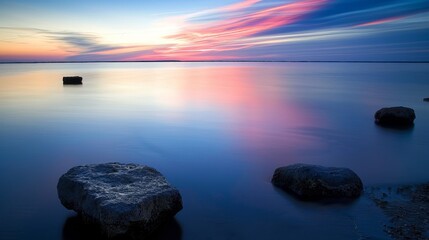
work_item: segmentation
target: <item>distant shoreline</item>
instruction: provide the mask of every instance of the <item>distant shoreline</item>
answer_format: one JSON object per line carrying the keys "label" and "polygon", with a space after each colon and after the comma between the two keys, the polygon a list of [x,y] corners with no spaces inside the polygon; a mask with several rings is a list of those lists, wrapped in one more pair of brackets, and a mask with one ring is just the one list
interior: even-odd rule
{"label": "distant shoreline", "polygon": [[155,63],[160,62],[158,63],[169,62],[167,63],[174,62],[185,62],[183,63],[192,62],[202,62],[225,63],[242,63],[240,62],[246,63],[253,62],[272,63],[270,62],[277,63],[423,63],[427,64],[429,61],[317,61],[309,60],[304,61],[290,60],[278,61],[272,60],[274,61],[264,60],[217,60],[195,61],[191,61],[169,60],[165,60],[161,61],[32,61],[22,62],[16,61],[4,62],[0,62],[0,64],[32,64],[55,63]]}

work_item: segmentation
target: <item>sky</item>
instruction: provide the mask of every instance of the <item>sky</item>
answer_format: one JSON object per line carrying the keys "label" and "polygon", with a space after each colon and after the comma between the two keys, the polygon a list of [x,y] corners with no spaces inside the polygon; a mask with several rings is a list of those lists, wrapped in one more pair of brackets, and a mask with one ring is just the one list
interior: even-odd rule
{"label": "sky", "polygon": [[429,61],[429,0],[228,0],[204,1],[188,0],[130,1],[98,0],[89,1],[79,0],[18,0],[10,1],[0,0],[0,62],[53,61],[159,61],[163,60],[200,61],[230,60],[297,61]]}

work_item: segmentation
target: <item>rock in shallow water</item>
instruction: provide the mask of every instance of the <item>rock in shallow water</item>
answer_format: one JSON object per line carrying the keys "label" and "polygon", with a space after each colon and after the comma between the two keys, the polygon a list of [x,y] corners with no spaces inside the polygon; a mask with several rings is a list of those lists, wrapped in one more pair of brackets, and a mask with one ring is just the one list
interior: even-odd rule
{"label": "rock in shallow water", "polygon": [[281,167],[276,169],[272,179],[274,185],[292,193],[302,199],[309,200],[333,199],[354,198],[359,197],[363,189],[363,185],[359,177],[352,170],[345,168],[326,167],[314,165],[302,164],[294,164],[285,167]]}
{"label": "rock in shallow water", "polygon": [[57,187],[58,195],[62,203],[66,208],[74,210],[83,216],[85,221],[99,224],[103,232],[109,237],[113,237],[123,235],[134,235],[137,231],[139,236],[151,234],[157,227],[170,218],[182,209],[182,199],[178,190],[171,186],[159,172],[151,167],[134,164],[109,163],[105,164],[97,164],[73,167],[66,173],[60,177]]}
{"label": "rock in shallow water", "polygon": [[375,118],[375,122],[378,124],[386,126],[397,127],[407,127],[412,126],[415,119],[416,118],[414,110],[410,108],[406,107],[398,106],[400,107],[395,107],[383,108],[377,111],[374,116]]}
{"label": "rock in shallow water", "polygon": [[78,85],[82,84],[82,77],[78,76],[67,76],[63,77],[63,84],[66,85]]}

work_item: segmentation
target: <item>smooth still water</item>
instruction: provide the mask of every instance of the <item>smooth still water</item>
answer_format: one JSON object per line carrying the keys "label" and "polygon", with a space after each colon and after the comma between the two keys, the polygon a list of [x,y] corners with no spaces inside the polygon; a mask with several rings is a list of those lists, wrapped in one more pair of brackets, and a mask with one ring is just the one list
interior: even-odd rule
{"label": "smooth still water", "polygon": [[[429,103],[422,101],[423,97],[429,97],[429,64],[334,63],[76,63],[72,64],[1,64],[0,70],[0,239],[96,239],[97,236],[84,231],[74,213],[65,209],[57,199],[56,186],[58,178],[70,168],[77,165],[118,161],[144,164],[157,168],[182,194],[185,208],[176,215],[176,220],[162,229],[160,239],[320,239],[384,239],[388,236],[382,231],[383,215],[365,196],[350,204],[321,204],[300,202],[271,186],[270,179],[275,168],[298,162],[351,168],[360,176],[366,186],[385,184],[416,183],[429,180]],[[373,113],[381,107],[398,105],[408,106],[415,109],[417,117],[414,128],[406,131],[381,128],[373,123]],[[85,82],[80,86],[62,86],[62,76],[77,75],[83,76]]]}

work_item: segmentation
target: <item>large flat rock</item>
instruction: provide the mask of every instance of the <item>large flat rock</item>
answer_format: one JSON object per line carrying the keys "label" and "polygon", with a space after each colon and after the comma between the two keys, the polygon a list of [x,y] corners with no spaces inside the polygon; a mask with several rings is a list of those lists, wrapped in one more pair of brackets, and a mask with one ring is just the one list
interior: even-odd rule
{"label": "large flat rock", "polygon": [[327,167],[315,165],[301,164],[295,164],[284,167],[281,167],[276,169],[272,178],[272,182],[274,185],[292,193],[301,199],[310,200],[333,199],[352,199],[360,196],[363,189],[363,185],[360,178],[352,170],[345,168]]}
{"label": "large flat rock", "polygon": [[66,173],[60,177],[57,187],[58,195],[62,203],[66,208],[74,210],[83,216],[85,221],[99,224],[102,230],[108,237],[112,237],[138,233],[138,235],[149,235],[164,222],[173,216],[182,209],[182,199],[179,191],[170,185],[165,178],[158,171],[153,168],[146,166],[134,164],[108,163],[104,164],[97,164],[73,167]]}

